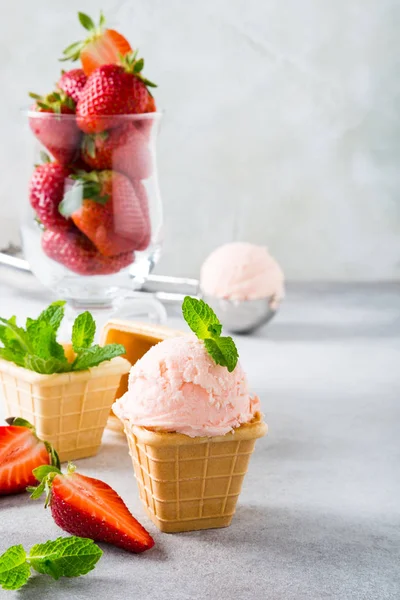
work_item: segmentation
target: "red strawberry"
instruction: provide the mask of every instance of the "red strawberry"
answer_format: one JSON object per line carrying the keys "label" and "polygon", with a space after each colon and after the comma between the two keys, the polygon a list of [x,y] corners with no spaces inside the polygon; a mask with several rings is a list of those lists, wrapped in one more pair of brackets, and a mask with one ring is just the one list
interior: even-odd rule
{"label": "red strawberry", "polygon": [[130,44],[119,32],[109,29],[104,29],[105,21],[103,14],[100,13],[99,25],[96,27],[92,19],[83,13],[79,12],[78,17],[80,22],[83,26],[90,34],[86,40],[72,44],[64,50],[62,61],[69,60],[75,61],[81,59],[82,66],[84,73],[88,76],[98,67],[105,64],[115,64],[119,63],[121,56],[124,56],[132,50]]}
{"label": "red strawberry", "polygon": [[119,495],[107,484],[97,479],[76,473],[74,465],[69,465],[67,473],[62,475],[56,468],[51,474],[40,469],[35,470],[35,474],[41,482],[37,489],[31,496],[35,498],[39,497],[47,485],[50,490],[46,502],[50,507],[54,521],[59,527],[70,534],[112,544],[131,552],[140,553],[154,547],[154,540],[139,522],[132,515]]}
{"label": "red strawberry", "polygon": [[79,150],[81,135],[76,123],[75,112],[75,102],[62,91],[54,92],[44,97],[33,94],[29,95],[35,99],[35,105],[32,106],[29,118],[30,127],[36,137],[47,149],[59,163],[66,165],[73,161]]}
{"label": "red strawberry", "polygon": [[0,495],[19,493],[25,491],[26,487],[36,483],[36,479],[32,472],[33,469],[42,465],[48,465],[52,463],[58,467],[59,463],[57,455],[48,443],[42,441],[37,438],[34,427],[22,418],[11,418],[6,421],[11,424],[8,426],[0,426]]}
{"label": "red strawberry", "polygon": [[119,127],[96,134],[86,134],[83,139],[82,146],[82,157],[84,161],[94,169],[111,169],[125,174],[132,179],[145,179],[150,176],[152,168],[152,159],[146,138],[141,131],[138,131],[135,121],[128,121]]}
{"label": "red strawberry", "polygon": [[64,195],[65,180],[68,178],[70,171],[58,163],[45,161],[45,163],[36,167],[29,184],[29,197],[31,205],[35,211],[38,218],[45,227],[55,230],[66,230],[70,228],[71,224],[71,220],[64,218],[60,213],[58,209]]}
{"label": "red strawberry", "polygon": [[155,102],[154,98],[150,93],[149,96],[148,101],[145,112],[148,113],[157,111]]}
{"label": "red strawberry", "polygon": [[93,243],[101,254],[107,257],[111,257],[134,250],[141,247],[146,236],[148,227],[143,216],[139,200],[130,181],[125,175],[112,171],[107,170],[99,172],[83,173],[71,177],[77,181],[74,187],[66,194],[60,209],[65,216],[70,216],[76,225]]}
{"label": "red strawberry", "polygon": [[149,213],[149,206],[147,192],[145,187],[141,181],[132,181],[133,186],[136,194],[139,200],[140,205],[145,223],[145,234],[142,239],[140,246],[136,247],[138,251],[142,251],[146,249],[150,243],[151,237],[151,225]]}
{"label": "red strawberry", "polygon": [[68,96],[73,99],[75,103],[77,103],[83,88],[86,85],[87,77],[82,69],[73,69],[67,72],[63,71],[62,72],[61,76],[57,83],[58,88],[64,92]]}
{"label": "red strawberry", "polygon": [[107,257],[100,254],[90,240],[77,230],[73,229],[67,232],[57,232],[50,230],[46,230],[42,236],[42,247],[46,255],[50,258],[60,263],[70,270],[81,275],[89,276],[94,275],[103,275],[116,273],[134,262],[134,254],[129,252],[112,257]]}
{"label": "red strawberry", "polygon": [[144,64],[143,59],[136,60],[136,53],[124,56],[123,65],[104,65],[95,70],[89,78],[77,105],[77,118],[78,126],[86,133],[97,133],[120,125],[120,120],[109,115],[136,114],[145,112],[149,99],[149,93],[146,86],[155,86],[151,82],[144,78],[140,72]]}

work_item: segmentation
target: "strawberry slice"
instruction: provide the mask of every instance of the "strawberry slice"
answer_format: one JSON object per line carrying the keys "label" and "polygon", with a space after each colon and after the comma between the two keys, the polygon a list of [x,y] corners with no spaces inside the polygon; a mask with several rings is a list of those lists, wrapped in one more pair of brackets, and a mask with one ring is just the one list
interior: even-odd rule
{"label": "strawberry slice", "polygon": [[80,57],[84,74],[88,76],[98,67],[105,64],[118,64],[122,56],[124,56],[132,50],[131,46],[124,36],[115,30],[104,28],[105,24],[105,19],[101,12],[98,26],[96,26],[92,19],[84,13],[79,12],[78,17],[81,24],[89,33],[88,38],[83,41],[74,43],[67,47],[63,52],[63,57],[60,61],[70,60],[77,61]]}
{"label": "strawberry slice", "polygon": [[50,505],[51,513],[56,524],[65,531],[73,535],[90,538],[96,541],[105,542],[122,548],[128,551],[138,553],[143,552],[154,546],[154,541],[150,535],[138,521],[132,515],[119,495],[107,484],[97,479],[76,473],[73,465],[69,464],[67,473],[63,474],[56,468],[50,473],[48,468],[35,470],[36,477],[41,482],[37,488],[33,489],[32,499],[39,498],[46,488],[50,490],[47,496],[46,505]]}
{"label": "strawberry slice", "polygon": [[36,479],[32,472],[36,468],[42,465],[54,464],[58,468],[59,462],[57,454],[48,443],[38,439],[36,435],[35,428],[28,422],[21,418],[11,418],[6,421],[11,424],[7,426],[0,426],[0,495],[5,495],[24,492],[27,487],[35,483]]}

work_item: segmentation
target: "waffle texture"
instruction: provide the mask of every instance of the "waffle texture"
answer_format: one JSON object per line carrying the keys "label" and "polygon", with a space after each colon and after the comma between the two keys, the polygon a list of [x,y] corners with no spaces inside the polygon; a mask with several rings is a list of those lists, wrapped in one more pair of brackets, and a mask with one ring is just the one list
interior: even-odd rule
{"label": "waffle texture", "polygon": [[252,422],[242,425],[234,431],[223,436],[191,438],[183,434],[152,431],[148,429],[132,425],[124,420],[124,428],[128,442],[141,499],[150,518],[162,532],[176,532],[223,527],[230,525],[256,439],[265,435],[268,427],[262,420],[261,415],[257,414]]}
{"label": "waffle texture", "polygon": [[35,425],[38,437],[51,443],[59,454],[61,461],[74,460],[95,455],[101,443],[103,433],[121,376],[129,371],[130,363],[121,357],[117,357],[89,370],[70,373],[44,375],[19,367],[8,361],[0,360],[0,393],[5,403],[7,416],[22,417]]}

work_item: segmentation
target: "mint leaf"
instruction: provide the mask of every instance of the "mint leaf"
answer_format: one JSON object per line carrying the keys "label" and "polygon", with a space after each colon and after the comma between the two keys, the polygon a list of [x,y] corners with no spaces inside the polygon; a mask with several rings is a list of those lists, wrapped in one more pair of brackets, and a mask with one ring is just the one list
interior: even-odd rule
{"label": "mint leaf", "polygon": [[199,339],[204,339],[210,336],[209,325],[220,325],[219,320],[212,309],[202,300],[200,300],[187,296],[184,299],[182,306],[182,310],[184,318],[189,326]]}
{"label": "mint leaf", "polygon": [[20,366],[24,366],[24,354],[23,354],[19,352],[13,351],[7,348],[0,348],[0,358],[1,358],[10,362],[14,362],[16,365]]}
{"label": "mint leaf", "polygon": [[94,345],[90,348],[85,349],[80,352],[72,364],[72,371],[82,370],[97,366],[101,362],[110,360],[115,357],[126,353],[126,351],[123,345],[119,344],[110,344],[103,347],[98,345]]}
{"label": "mint leaf", "polygon": [[211,335],[213,338],[214,336],[218,337],[221,335],[222,329],[222,325],[220,324],[212,324],[208,326],[208,331]]}
{"label": "mint leaf", "polygon": [[77,316],[73,325],[72,336],[72,342],[74,351],[78,353],[83,348],[87,349],[92,345],[94,338],[96,329],[96,325],[94,320],[91,314],[87,311]]}
{"label": "mint leaf", "polygon": [[222,326],[214,312],[204,301],[187,296],[183,300],[182,311],[185,319],[189,326],[199,339],[203,340],[207,351],[213,359],[216,364],[226,367],[230,373],[234,370],[238,361],[238,353],[235,343],[231,337],[221,337]]}
{"label": "mint leaf", "polygon": [[[45,322],[49,324],[52,328],[55,334],[57,332],[64,316],[64,307],[66,303],[65,301],[55,301],[46,308],[38,317],[37,321]],[[29,326],[27,322],[27,329]]]}
{"label": "mint leaf", "polygon": [[86,574],[93,569],[102,555],[102,550],[90,539],[71,536],[73,537],[60,537],[53,541],[48,541],[42,544],[37,544],[31,548],[28,558],[30,565],[38,572],[49,575],[57,580],[62,576],[69,577],[75,577]]}
{"label": "mint leaf", "polygon": [[26,561],[26,554],[22,545],[16,545],[10,547],[7,551],[0,556],[0,585],[3,589],[10,590],[15,590],[20,588],[28,581],[30,574],[30,568]]}
{"label": "mint leaf", "polygon": [[70,370],[70,366],[68,362],[60,360],[56,358],[51,358],[45,359],[39,356],[29,354],[24,357],[24,364],[25,368],[36,372],[42,374],[48,374],[68,372]]}
{"label": "mint leaf", "polygon": [[238,360],[238,354],[237,349],[233,340],[231,337],[219,337],[215,338],[208,338],[203,341],[208,352],[215,362],[217,364],[228,368],[228,372],[232,372],[235,368]]}
{"label": "mint leaf", "polygon": [[27,333],[24,329],[17,326],[15,316],[14,316],[7,320],[0,317],[0,341],[5,345],[3,346],[12,352],[23,355],[31,350],[29,339]]}
{"label": "mint leaf", "polygon": [[45,321],[37,320],[30,324],[27,330],[33,352],[32,353],[41,358],[46,359],[55,358],[64,363],[67,364],[67,359],[66,359],[63,346],[56,341],[56,334],[51,324]]}

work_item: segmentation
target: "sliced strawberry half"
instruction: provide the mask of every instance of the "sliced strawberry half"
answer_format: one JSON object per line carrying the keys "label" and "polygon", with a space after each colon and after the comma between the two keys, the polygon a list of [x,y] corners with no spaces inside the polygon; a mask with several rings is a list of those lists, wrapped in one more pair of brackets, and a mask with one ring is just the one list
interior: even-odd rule
{"label": "sliced strawberry half", "polygon": [[132,50],[131,46],[124,36],[115,30],[111,29],[105,29],[105,19],[101,12],[98,26],[96,26],[92,19],[86,14],[79,12],[78,15],[79,20],[83,27],[89,32],[89,36],[83,41],[74,43],[67,47],[63,52],[63,57],[60,61],[70,60],[77,61],[80,57],[84,73],[88,76],[98,67],[105,64],[117,64],[122,56],[124,56]]}
{"label": "sliced strawberry half", "polygon": [[132,552],[139,553],[149,549],[154,546],[154,540],[139,522],[132,515],[119,495],[107,484],[100,480],[76,473],[74,466],[70,464],[66,474],[62,474],[59,469],[40,468],[35,470],[35,474],[40,483],[38,487],[34,489],[31,497],[35,499],[40,497],[45,490],[49,490],[46,500],[46,506],[50,505],[51,513],[56,524],[65,531],[73,535],[90,538],[96,541],[106,542]]}
{"label": "sliced strawberry half", "polygon": [[35,428],[28,422],[21,418],[7,418],[8,426],[0,426],[0,495],[4,495],[20,493],[26,490],[27,486],[35,485],[36,479],[32,472],[36,468],[40,466],[53,464],[59,468],[59,460],[57,454],[48,443],[40,440],[36,435]]}

